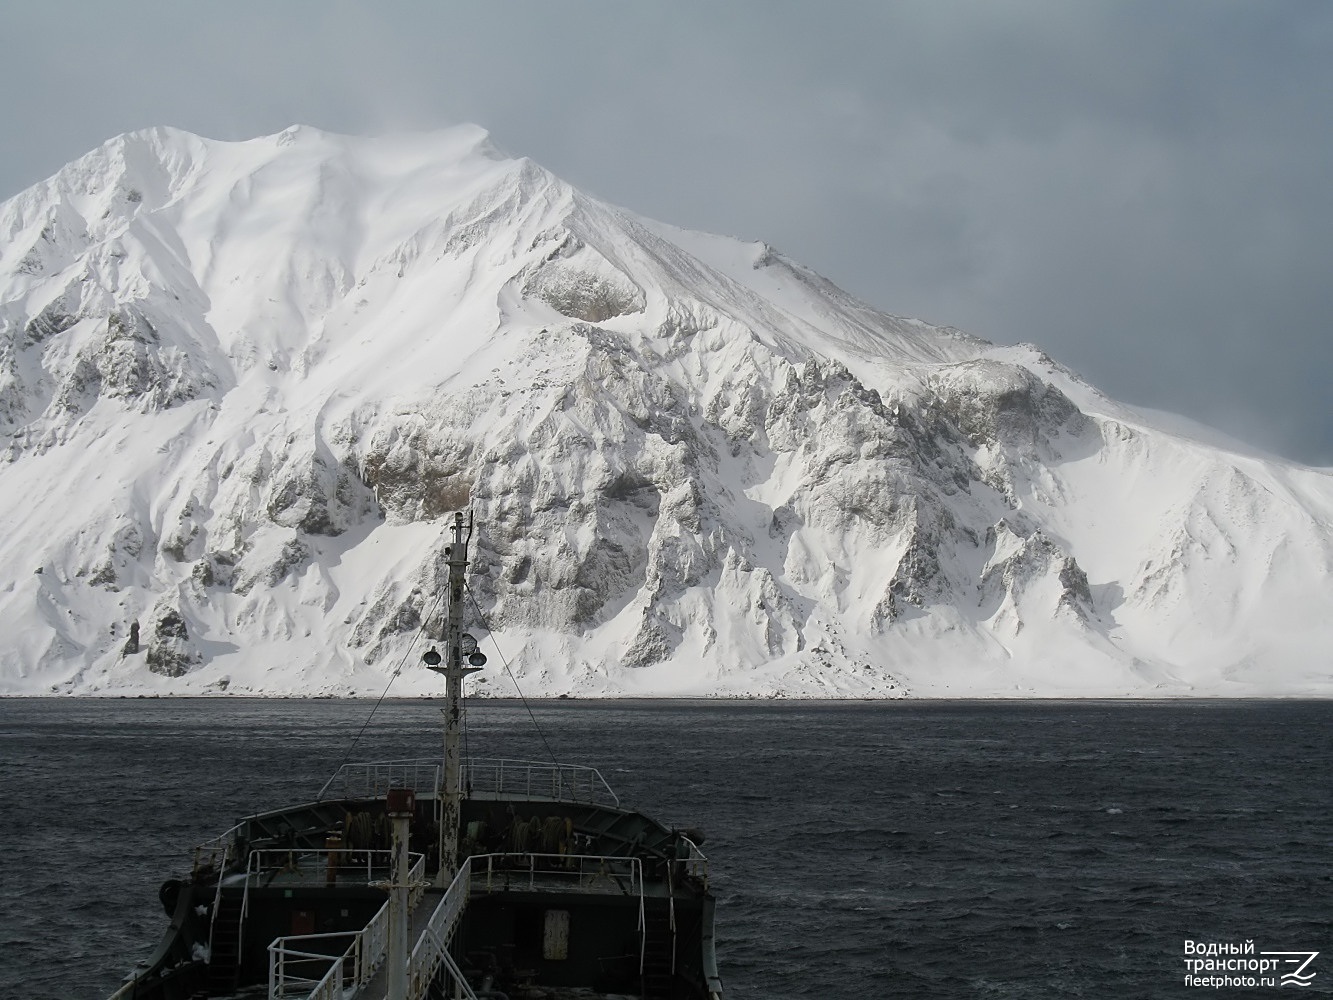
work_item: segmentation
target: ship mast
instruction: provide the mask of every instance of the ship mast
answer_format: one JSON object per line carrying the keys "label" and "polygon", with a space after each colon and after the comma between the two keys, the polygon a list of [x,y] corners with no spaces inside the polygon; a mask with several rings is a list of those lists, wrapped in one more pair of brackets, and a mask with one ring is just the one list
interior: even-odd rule
{"label": "ship mast", "polygon": [[[451,526],[453,541],[444,551],[449,572],[448,581],[449,604],[444,638],[445,654],[443,666],[439,654],[432,649],[423,657],[429,668],[445,675],[446,683],[443,772],[443,786],[441,790],[440,862],[435,884],[446,887],[456,875],[462,792],[460,777],[461,711],[463,677],[480,669],[486,659],[475,650],[475,641],[462,631],[468,547],[474,527],[470,517],[465,529],[463,514],[458,511]],[[472,665],[464,666],[465,656]]]}

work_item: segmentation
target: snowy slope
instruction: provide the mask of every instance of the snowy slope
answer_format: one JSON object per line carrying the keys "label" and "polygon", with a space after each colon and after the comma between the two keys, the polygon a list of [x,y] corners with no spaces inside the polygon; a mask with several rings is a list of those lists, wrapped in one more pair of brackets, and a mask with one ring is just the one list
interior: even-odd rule
{"label": "snowy slope", "polygon": [[[702,694],[763,696],[1333,694],[1328,605],[1333,594],[1333,476],[1218,443],[1179,421],[1116,404],[1030,347],[1000,348],[960,333],[878,313],[768,246],[675,229],[592,200],[527,160],[508,158],[473,126],[433,134],[357,140],[304,128],[234,144],[160,128],[118,137],[0,207],[0,561],[7,581],[0,595],[0,693],[378,693],[401,663],[395,693],[431,692],[435,679],[418,668],[419,632],[439,625],[445,516],[468,503],[480,522],[470,616],[491,659],[475,690],[513,694],[507,663],[528,694]],[[124,652],[134,622],[141,650]]]}

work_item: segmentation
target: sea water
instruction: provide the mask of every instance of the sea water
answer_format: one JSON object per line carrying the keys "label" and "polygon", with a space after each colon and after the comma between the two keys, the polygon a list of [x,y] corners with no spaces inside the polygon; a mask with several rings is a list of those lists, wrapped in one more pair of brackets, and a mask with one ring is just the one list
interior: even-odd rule
{"label": "sea water", "polygon": [[[1322,952],[1303,971],[1314,976],[1303,995],[1333,994],[1333,704],[1325,702],[1022,702],[764,703],[619,701],[549,703],[473,702],[467,710],[468,753],[596,765],[623,801],[668,824],[703,828],[719,907],[717,951],[729,998],[1184,997],[1269,995],[1280,986],[1191,985],[1186,976],[1209,944],[1242,952]],[[223,831],[244,814],[310,799],[341,762],[433,755],[440,747],[438,703],[369,701],[221,700],[0,700],[0,874],[0,998],[104,998],[155,945],[167,923],[156,896],[161,881],[189,870],[189,847]]]}

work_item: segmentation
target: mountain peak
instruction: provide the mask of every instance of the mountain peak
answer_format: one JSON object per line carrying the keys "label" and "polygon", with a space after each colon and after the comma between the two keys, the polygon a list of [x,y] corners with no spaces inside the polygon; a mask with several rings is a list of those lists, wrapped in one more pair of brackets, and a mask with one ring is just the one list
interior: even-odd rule
{"label": "mountain peak", "polygon": [[[473,589],[524,684],[538,693],[767,695],[1327,693],[1328,673],[1310,653],[1333,639],[1318,612],[1333,577],[1333,490],[1326,475],[1224,452],[1142,420],[1039,355],[878,312],[769,246],[681,230],[596,201],[527,159],[501,154],[483,128],[465,125],[436,132],[359,139],[298,125],[248,142],[223,142],[164,127],[120,135],[0,207],[0,476],[0,561],[14,585],[0,594],[0,624],[14,640],[0,656],[0,692],[363,693],[376,690],[438,613],[442,517],[469,504],[481,524]],[[139,622],[151,656],[123,652],[130,622]],[[477,684],[501,695],[507,680],[492,671]]]}

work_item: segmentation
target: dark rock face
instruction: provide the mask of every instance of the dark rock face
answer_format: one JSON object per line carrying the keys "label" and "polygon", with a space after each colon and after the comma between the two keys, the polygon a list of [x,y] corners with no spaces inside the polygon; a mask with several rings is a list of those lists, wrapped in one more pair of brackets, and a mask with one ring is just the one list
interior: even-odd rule
{"label": "dark rock face", "polygon": [[528,273],[523,288],[524,295],[542,300],[558,312],[568,317],[596,324],[620,316],[641,311],[645,304],[644,293],[631,279],[576,236],[567,232],[555,238],[546,258]]}
{"label": "dark rock face", "polygon": [[338,463],[327,449],[320,448],[307,458],[283,466],[275,475],[270,487],[266,511],[273,523],[298,530],[303,534],[336,537],[376,506],[374,496],[346,464]]}
{"label": "dark rock face", "polygon": [[1062,430],[1077,434],[1085,428],[1088,420],[1063,393],[1022,366],[986,360],[968,362],[948,368],[933,377],[930,382],[945,412],[974,448],[996,445],[1027,451],[1048,442],[1051,437]]}
{"label": "dark rock face", "polygon": [[57,299],[28,321],[24,328],[23,347],[30,347],[40,344],[51,337],[67,331],[78,321],[78,317],[65,311],[66,305],[63,300]]}
{"label": "dark rock face", "polygon": [[155,622],[153,634],[146,653],[146,662],[149,669],[155,673],[169,677],[181,677],[200,662],[200,656],[191,646],[186,623],[180,612],[172,608],[166,608],[160,612]]}
{"label": "dark rock face", "polygon": [[404,520],[433,520],[466,507],[470,490],[469,466],[473,444],[460,442],[456,450],[450,447],[456,439],[450,428],[435,428],[433,434],[423,429],[415,429],[406,435],[392,434],[385,440],[376,440],[361,460],[365,485],[371,492],[373,501],[391,515]]}
{"label": "dark rock face", "polygon": [[139,623],[136,621],[131,623],[127,640],[124,645],[122,651],[123,656],[137,655],[140,651],[140,630]]}
{"label": "dark rock face", "polygon": [[57,389],[57,400],[63,409],[83,413],[98,397],[143,405],[156,409],[166,409],[194,399],[217,384],[210,371],[198,369],[198,359],[190,357],[178,347],[165,343],[158,329],[148,317],[133,307],[125,307],[107,315],[99,330],[88,338],[75,356],[74,363]]}

